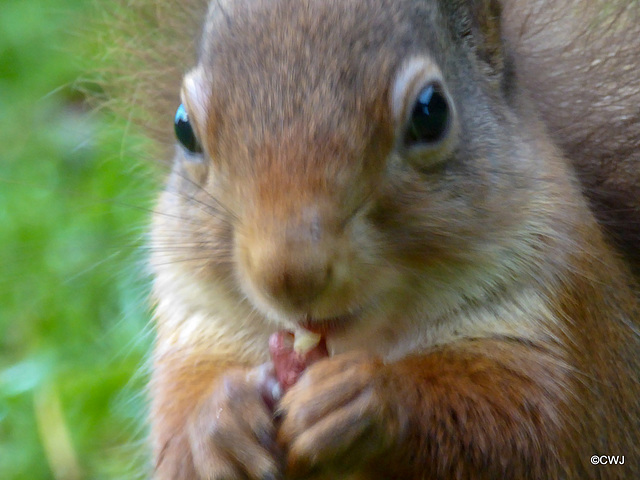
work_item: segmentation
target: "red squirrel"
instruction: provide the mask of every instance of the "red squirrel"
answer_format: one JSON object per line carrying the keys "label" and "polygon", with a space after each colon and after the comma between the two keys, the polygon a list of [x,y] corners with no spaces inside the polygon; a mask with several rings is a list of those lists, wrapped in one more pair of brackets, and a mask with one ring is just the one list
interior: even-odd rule
{"label": "red squirrel", "polygon": [[[157,338],[153,358],[150,417],[155,479],[535,479],[640,478],[640,313],[633,259],[639,223],[639,52],[637,2],[486,0],[213,0],[207,11],[196,60],[176,90],[178,148],[153,221],[151,241]],[[280,396],[268,349],[271,334],[302,329],[321,334],[328,351]],[[591,456],[620,455],[621,465],[595,465]],[[182,12],[205,4],[188,1]]]}

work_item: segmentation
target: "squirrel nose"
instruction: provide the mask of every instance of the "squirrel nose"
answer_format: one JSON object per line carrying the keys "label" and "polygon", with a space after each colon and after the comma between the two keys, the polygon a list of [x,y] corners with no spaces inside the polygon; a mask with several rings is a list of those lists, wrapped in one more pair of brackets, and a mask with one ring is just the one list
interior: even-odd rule
{"label": "squirrel nose", "polygon": [[237,237],[240,249],[241,269],[244,279],[248,281],[248,293],[256,294],[277,309],[293,313],[307,313],[334,281],[334,264],[337,260],[335,234],[327,215],[323,215],[314,207],[294,209],[292,214],[277,217],[273,216],[251,217],[248,228],[241,230],[241,234]]}
{"label": "squirrel nose", "polygon": [[296,308],[302,309],[310,304],[319,296],[329,283],[331,269],[325,262],[314,259],[302,259],[298,258],[298,262],[284,262],[273,270],[263,274],[263,288],[270,297],[282,303],[287,303]]}
{"label": "squirrel nose", "polygon": [[306,310],[312,303],[327,287],[331,281],[332,267],[330,262],[321,249],[312,249],[306,246],[292,244],[252,249],[248,263],[248,272],[255,287],[267,298],[288,309]]}

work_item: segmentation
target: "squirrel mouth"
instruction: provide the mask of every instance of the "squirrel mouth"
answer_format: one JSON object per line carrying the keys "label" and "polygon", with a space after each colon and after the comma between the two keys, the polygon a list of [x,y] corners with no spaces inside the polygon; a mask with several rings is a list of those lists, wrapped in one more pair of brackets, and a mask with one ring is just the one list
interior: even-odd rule
{"label": "squirrel mouth", "polygon": [[307,315],[300,320],[298,322],[301,327],[311,332],[322,335],[324,337],[331,334],[336,334],[344,332],[347,329],[356,321],[357,317],[356,313],[347,314],[333,317],[323,318],[317,318]]}

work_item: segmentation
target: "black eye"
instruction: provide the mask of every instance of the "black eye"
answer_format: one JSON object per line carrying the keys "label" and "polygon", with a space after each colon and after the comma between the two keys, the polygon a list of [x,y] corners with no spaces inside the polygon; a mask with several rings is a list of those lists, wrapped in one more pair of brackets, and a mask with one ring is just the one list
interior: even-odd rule
{"label": "black eye", "polygon": [[417,144],[429,144],[437,142],[443,138],[447,131],[449,124],[450,111],[447,99],[441,88],[435,83],[424,88],[419,94],[413,109],[405,136],[405,143],[408,147]]}
{"label": "black eye", "polygon": [[174,122],[174,128],[176,136],[180,143],[191,153],[201,153],[202,151],[201,147],[196,137],[183,104],[180,104],[176,112]]}

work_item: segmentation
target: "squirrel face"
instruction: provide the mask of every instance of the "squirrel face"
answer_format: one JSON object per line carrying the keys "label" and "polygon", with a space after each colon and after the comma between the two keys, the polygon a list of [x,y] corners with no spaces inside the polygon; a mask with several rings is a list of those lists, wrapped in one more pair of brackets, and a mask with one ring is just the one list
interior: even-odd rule
{"label": "squirrel face", "polygon": [[[295,1],[213,3],[208,16],[199,65],[186,76],[181,97],[203,154],[180,152],[162,204],[177,219],[163,218],[163,224],[174,222],[174,250],[158,248],[172,261],[156,260],[156,268],[188,260],[194,282],[217,282],[282,327],[301,323],[313,330],[337,333],[355,326],[374,329],[409,309],[422,309],[434,318],[467,300],[490,294],[507,277],[516,277],[519,263],[532,261],[538,240],[548,234],[539,193],[553,188],[548,171],[556,167],[535,155],[510,108],[501,85],[500,53],[485,59],[469,39],[474,15],[446,2],[303,0]],[[160,242],[167,241],[165,227]]]}

